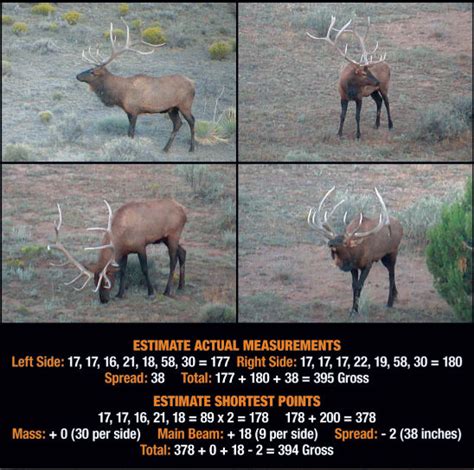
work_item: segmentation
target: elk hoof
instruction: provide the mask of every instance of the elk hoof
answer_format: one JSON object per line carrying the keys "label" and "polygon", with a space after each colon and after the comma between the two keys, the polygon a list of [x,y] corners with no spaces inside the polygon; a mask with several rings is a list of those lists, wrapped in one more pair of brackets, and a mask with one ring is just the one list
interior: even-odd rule
{"label": "elk hoof", "polygon": [[357,316],[358,314],[358,310],[357,310],[353,308],[354,309],[351,309],[349,313],[349,317]]}
{"label": "elk hoof", "polygon": [[166,146],[163,148],[163,152],[166,153],[168,153],[170,148],[171,147]]}
{"label": "elk hoof", "polygon": [[393,129],[393,124],[391,121],[388,125],[388,129],[391,130]]}
{"label": "elk hoof", "polygon": [[155,293],[150,293],[152,294],[148,294],[148,299],[149,299],[151,300],[156,298],[156,297]]}

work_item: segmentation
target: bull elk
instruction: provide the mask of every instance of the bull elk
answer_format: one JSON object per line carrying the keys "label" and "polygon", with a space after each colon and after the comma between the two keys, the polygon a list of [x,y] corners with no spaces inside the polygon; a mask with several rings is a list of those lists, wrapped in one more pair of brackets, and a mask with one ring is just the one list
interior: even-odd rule
{"label": "bull elk", "polygon": [[331,255],[337,266],[344,272],[351,272],[352,276],[353,304],[350,312],[351,316],[358,313],[359,299],[365,281],[373,264],[380,260],[387,269],[389,274],[389,293],[387,306],[392,307],[397,295],[397,290],[395,282],[395,267],[399,246],[403,233],[403,228],[398,220],[389,216],[386,206],[378,190],[374,188],[382,209],[378,219],[373,219],[366,217],[361,213],[346,224],[347,211],[343,218],[345,229],[342,234],[338,234],[329,223],[329,219],[337,208],[345,201],[341,200],[328,214],[326,210],[321,218],[321,211],[326,200],[336,187],[332,187],[326,194],[321,201],[317,209],[311,208],[308,214],[308,224],[329,240],[328,245],[331,251]]}
{"label": "bull elk", "polygon": [[[186,251],[179,243],[180,237],[187,219],[184,207],[172,199],[159,200],[140,202],[130,202],[120,207],[113,216],[112,210],[108,202],[104,200],[108,211],[108,222],[106,228],[94,227],[86,230],[104,232],[101,246],[84,248],[87,250],[100,250],[97,263],[91,266],[86,266],[76,260],[64,246],[59,238],[62,221],[62,215],[61,206],[57,204],[59,216],[58,221],[54,221],[55,243],[48,246],[48,250],[55,249],[63,253],[68,260],[64,263],[56,266],[74,265],[80,272],[76,277],[65,285],[72,285],[76,291],[83,290],[92,278],[96,286],[93,292],[99,292],[100,302],[108,303],[110,292],[114,285],[115,273],[119,270],[120,282],[117,297],[122,298],[125,291],[125,273],[129,254],[136,253],[146,282],[149,296],[154,297],[154,289],[149,278],[146,249],[146,245],[164,243],[168,248],[170,261],[169,278],[163,295],[171,295],[174,271],[179,259],[180,272],[178,289],[183,289],[185,284],[185,267]],[[81,277],[86,279],[81,287],[73,286]]]}
{"label": "bull elk", "polygon": [[[365,44],[370,28],[370,18],[368,18],[368,24],[364,37],[357,32],[355,27],[351,30],[347,29],[353,20],[349,20],[340,30],[334,28],[336,19],[333,15],[326,37],[320,38],[306,33],[311,39],[326,41],[349,62],[340,73],[338,88],[341,99],[341,112],[338,136],[342,138],[342,132],[349,101],[356,101],[356,118],[357,130],[356,137],[360,140],[360,116],[363,97],[371,96],[377,105],[377,113],[374,128],[378,129],[380,125],[380,115],[383,100],[387,112],[389,129],[393,129],[393,123],[391,118],[388,91],[390,76],[390,66],[385,62],[386,54],[373,61],[373,55],[378,48],[378,42],[373,50],[369,52]],[[360,44],[362,52],[360,62],[347,57],[347,43],[344,51],[338,47],[337,43],[343,33],[349,33],[355,36]],[[332,31],[337,32],[334,41],[330,38]]]}
{"label": "bull elk", "polygon": [[[113,34],[113,24],[110,25],[110,38],[112,50],[109,58],[105,59],[101,56],[98,48],[94,54],[89,46],[88,56],[82,51],[82,59],[94,67],[78,74],[76,78],[82,82],[88,83],[91,89],[107,107],[120,106],[128,116],[129,123],[128,136],[134,138],[137,117],[141,114],[167,113],[173,124],[173,128],[170,138],[162,151],[168,152],[182,124],[180,113],[188,123],[191,133],[190,152],[194,151],[195,144],[194,129],[195,118],[192,113],[192,106],[195,95],[195,85],[193,81],[182,75],[170,75],[155,77],[140,74],[129,77],[122,77],[114,75],[107,70],[106,66],[124,52],[129,51],[142,55],[152,54],[159,47],[166,44],[152,45],[142,40],[131,45],[130,40],[129,26],[124,21],[126,28],[126,44],[121,48],[116,46],[116,39]],[[152,50],[144,51],[133,49],[139,43],[153,48]]]}

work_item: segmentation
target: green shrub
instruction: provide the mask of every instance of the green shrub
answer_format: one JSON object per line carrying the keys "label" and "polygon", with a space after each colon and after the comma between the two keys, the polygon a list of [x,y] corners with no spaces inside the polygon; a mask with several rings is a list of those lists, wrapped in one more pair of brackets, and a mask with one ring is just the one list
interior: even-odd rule
{"label": "green shrub", "polygon": [[433,196],[429,196],[418,199],[414,204],[407,208],[397,215],[404,229],[404,242],[411,247],[418,247],[424,250],[428,242],[427,237],[428,230],[440,221],[442,208],[448,203],[453,201],[453,198],[440,198]]}
{"label": "green shrub", "polygon": [[13,162],[20,161],[30,161],[31,157],[32,150],[30,146],[23,144],[8,144],[5,149],[2,159],[4,161],[9,161]]}
{"label": "green shrub", "polygon": [[210,323],[232,323],[236,321],[236,314],[234,308],[227,305],[221,304],[208,304],[200,309],[199,317],[201,322]]}
{"label": "green shrub", "polygon": [[49,31],[54,32],[58,31],[59,27],[57,23],[55,22],[53,22],[49,24],[48,29]]}
{"label": "green shrub", "polygon": [[25,261],[20,258],[10,258],[5,261],[5,265],[12,268],[24,268],[25,266]]}
{"label": "green shrub", "polygon": [[416,126],[411,135],[414,139],[422,141],[441,141],[450,138],[456,137],[471,127],[472,119],[472,97],[458,97],[453,98],[450,103],[437,103],[420,109],[419,113],[419,117],[416,121]]}
{"label": "green shrub", "polygon": [[129,5],[126,3],[120,3],[118,7],[119,12],[120,16],[125,16],[129,11]]}
{"label": "green shrub", "polygon": [[235,39],[230,39],[228,42],[231,47],[232,51],[232,52],[236,52],[237,43]]}
{"label": "green shrub", "polygon": [[156,151],[152,145],[146,143],[146,139],[131,139],[125,136],[111,139],[104,144],[100,151],[103,160],[108,161],[140,161],[151,162],[155,161]]}
{"label": "green shrub", "polygon": [[[113,29],[113,36],[117,39],[124,39],[126,36],[126,34],[124,30],[117,28],[118,29]],[[103,33],[104,37],[104,38],[108,40],[110,39],[110,30]]]}
{"label": "green shrub", "polygon": [[12,27],[12,31],[17,35],[20,35],[27,32],[28,31],[28,27],[26,23],[22,22],[15,22]]}
{"label": "green shrub", "polygon": [[129,121],[122,116],[110,116],[102,119],[98,121],[96,125],[98,130],[103,133],[121,136],[127,134],[129,126]]}
{"label": "green shrub", "polygon": [[37,245],[33,244],[34,245],[26,245],[20,248],[20,252],[23,257],[29,260],[34,259],[32,258],[40,257],[47,254],[47,250],[45,246],[41,245]]}
{"label": "green shrub", "polygon": [[131,29],[134,31],[140,31],[142,27],[143,23],[141,19],[133,19],[131,23]]}
{"label": "green shrub", "polygon": [[32,13],[35,14],[47,16],[56,12],[56,7],[54,6],[50,3],[40,3],[32,7]]}
{"label": "green shrub", "polygon": [[222,138],[227,139],[233,136],[236,132],[236,108],[230,107],[224,111],[219,119],[218,124],[218,133]]}
{"label": "green shrub", "polygon": [[164,34],[160,27],[156,26],[154,27],[149,27],[144,30],[142,34],[142,38],[144,41],[154,45],[162,44],[166,42],[166,39]]}
{"label": "green shrub", "polygon": [[12,69],[11,63],[9,61],[3,60],[2,61],[2,76],[6,76],[11,75]]}
{"label": "green shrub", "polygon": [[451,305],[458,316],[466,321],[472,319],[472,188],[472,177],[468,181],[463,199],[445,207],[442,211],[440,223],[434,227],[428,232],[429,244],[426,251],[428,267],[434,278],[435,287],[443,298]]}
{"label": "green shrub", "polygon": [[222,209],[220,214],[218,218],[218,226],[221,231],[231,230],[235,232],[236,226],[236,206],[234,200],[230,196],[222,201]]}
{"label": "green shrub", "polygon": [[64,97],[63,93],[59,91],[57,91],[53,93],[52,98],[55,101],[61,101]]}
{"label": "green shrub", "polygon": [[195,197],[204,200],[208,202],[212,202],[220,198],[223,193],[224,187],[220,179],[216,177],[216,172],[212,171],[207,164],[183,164],[177,166],[176,170],[179,176],[181,176],[190,187],[191,191]]}
{"label": "green shrub", "polygon": [[68,21],[66,22],[70,25],[76,25],[82,15],[78,12],[73,10],[65,13],[62,16],[63,20]]}
{"label": "green shrub", "polygon": [[48,111],[42,111],[44,112],[40,112],[38,115],[41,121],[42,122],[46,124],[50,122],[53,117],[53,116],[52,112]]}
{"label": "green shrub", "polygon": [[230,55],[232,51],[232,47],[228,42],[222,41],[217,41],[210,45],[208,50],[212,60],[222,60],[226,58]]}
{"label": "green shrub", "polygon": [[2,15],[2,24],[5,25],[12,25],[14,22],[13,18],[10,16],[6,15]]}
{"label": "green shrub", "polygon": [[227,230],[223,232],[222,237],[223,245],[227,248],[234,248],[236,245],[236,232]]}

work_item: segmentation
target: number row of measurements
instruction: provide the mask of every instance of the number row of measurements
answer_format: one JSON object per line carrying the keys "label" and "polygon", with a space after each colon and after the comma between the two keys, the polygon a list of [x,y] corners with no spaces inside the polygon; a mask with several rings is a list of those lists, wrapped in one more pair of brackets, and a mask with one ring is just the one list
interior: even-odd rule
{"label": "number row of measurements", "polygon": [[[266,411],[254,411],[246,413],[237,413],[233,411],[218,412],[206,411],[195,413],[189,413],[181,411],[170,412],[124,411],[102,411],[97,414],[99,423],[109,425],[164,425],[191,424],[195,423],[204,424],[235,424],[239,425],[264,424],[270,423],[271,419],[270,413]],[[312,425],[316,423],[323,424],[346,423],[377,423],[377,416],[374,411],[355,411],[349,414],[336,411],[306,412],[294,411],[284,413],[284,420],[290,424],[307,424]]]}
{"label": "number row of measurements", "polygon": [[297,358],[291,358],[284,356],[238,356],[237,358],[229,356],[212,356],[208,359],[191,356],[144,356],[140,357],[132,356],[106,356],[102,357],[93,355],[83,356],[67,356],[67,363],[71,368],[114,369],[164,369],[223,368],[242,368],[250,370],[254,369],[279,367],[291,368],[326,369],[363,369],[380,368],[384,369],[399,368],[403,369],[436,367],[453,368],[460,368],[463,364],[463,358],[459,356],[447,356],[432,358],[425,356],[408,356],[402,355],[369,357],[364,355],[349,356],[345,355],[331,356],[326,355],[314,356],[301,356]]}

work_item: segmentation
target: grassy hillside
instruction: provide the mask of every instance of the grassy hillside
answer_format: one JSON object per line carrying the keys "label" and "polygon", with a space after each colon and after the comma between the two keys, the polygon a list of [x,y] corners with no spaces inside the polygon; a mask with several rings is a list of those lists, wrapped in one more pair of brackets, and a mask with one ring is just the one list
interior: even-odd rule
{"label": "grassy hillside", "polygon": [[463,194],[466,179],[473,169],[471,165],[352,165],[244,165],[239,168],[239,321],[250,322],[286,321],[291,322],[344,322],[349,320],[348,314],[352,300],[351,276],[335,266],[325,240],[308,226],[306,219],[310,207],[317,207],[324,194],[335,184],[336,190],[327,202],[324,210],[330,210],[333,205],[344,198],[346,202],[338,208],[331,219],[331,224],[342,233],[343,227],[343,213],[348,210],[348,221],[361,211],[369,217],[377,217],[381,210],[372,188],[377,186],[385,201],[390,215],[399,218],[404,230],[396,270],[399,298],[393,309],[385,309],[388,293],[388,272],[379,262],[372,269],[362,292],[360,315],[351,320],[359,322],[445,322],[458,321],[453,311],[436,291],[424,257],[427,229],[439,220],[441,206]]}
{"label": "grassy hillside", "polygon": [[[239,147],[241,160],[320,161],[460,161],[472,159],[472,3],[342,3],[266,4],[246,3],[239,7]],[[369,15],[372,25],[367,42],[371,49],[378,40],[380,52],[385,52],[392,71],[389,92],[394,130],[388,132],[386,111],[382,109],[380,130],[373,129],[377,107],[371,97],[363,98],[360,143],[355,140],[355,103],[350,102],[342,140],[337,137],[340,109],[340,99],[337,87],[339,72],[346,62],[328,43],[307,38],[306,31],[316,36],[325,36],[332,13],[337,17],[336,27],[340,27],[352,17],[363,33]],[[348,36],[350,54],[358,59],[358,49]]]}
{"label": "grassy hillside", "polygon": [[[231,165],[135,165],[101,164],[84,166],[71,164],[13,165],[4,164],[2,172],[3,193],[2,198],[2,307],[3,321],[56,322],[112,322],[116,321],[163,322],[194,322],[235,318],[235,217],[235,168]],[[64,285],[79,273],[72,265],[61,268],[51,266],[50,262],[61,263],[65,257],[57,251],[49,253],[45,247],[54,241],[53,221],[58,217],[56,203],[60,202],[63,214],[62,242],[71,253],[83,263],[96,261],[97,252],[84,252],[84,247],[97,245],[100,241],[100,234],[85,231],[87,227],[105,225],[108,215],[102,199],[107,199],[115,212],[125,202],[172,197],[187,208],[188,221],[183,232],[181,245],[187,250],[186,269],[186,287],[172,298],[162,296],[169,271],[169,257],[165,245],[149,245],[147,251],[151,280],[156,289],[156,298],[149,300],[136,254],[130,255],[127,270],[128,289],[123,300],[112,298],[108,304],[100,305],[98,295],[92,292],[92,284],[79,293]],[[111,296],[118,291],[117,284]],[[178,269],[174,275],[177,282]]]}
{"label": "grassy hillside", "polygon": [[[55,11],[47,15],[35,14],[31,3],[2,3],[2,157],[4,161],[186,161],[234,161],[236,152],[234,136],[213,146],[200,145],[194,155],[188,153],[190,133],[186,122],[182,127],[169,154],[161,152],[173,128],[167,114],[142,115],[138,117],[135,140],[127,138],[128,119],[122,109],[105,107],[87,85],[76,80],[77,74],[91,67],[81,61],[82,50],[99,46],[103,56],[107,57],[110,52],[110,43],[105,36],[112,21],[115,29],[125,30],[117,3],[67,3],[52,4]],[[142,74],[157,76],[172,74],[184,74],[196,82],[196,92],[193,113],[198,121],[213,120],[216,98],[223,92],[217,106],[217,117],[227,108],[236,106],[236,54],[232,51],[236,28],[235,5],[224,3],[130,3],[128,11],[124,16],[131,29],[132,41],[138,39],[137,25],[140,20],[144,31],[149,26],[159,26],[167,45],[146,56],[127,52],[110,64],[109,70],[116,75],[127,76]],[[212,60],[208,49],[217,40],[230,45],[230,54],[224,60]],[[76,24],[69,24],[64,15],[76,10],[80,15]],[[26,25],[19,29],[17,22]]]}

